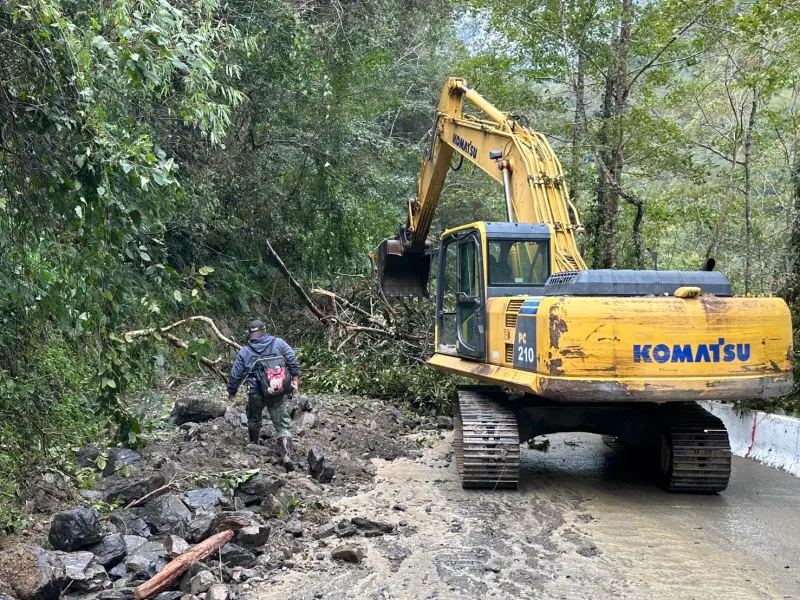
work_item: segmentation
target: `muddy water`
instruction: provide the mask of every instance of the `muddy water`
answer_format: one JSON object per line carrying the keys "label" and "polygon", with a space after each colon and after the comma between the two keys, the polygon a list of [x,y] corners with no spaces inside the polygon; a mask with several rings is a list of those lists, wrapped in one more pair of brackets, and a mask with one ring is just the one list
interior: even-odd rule
{"label": "muddy water", "polygon": [[375,488],[339,502],[342,517],[363,516],[399,523],[399,535],[349,539],[366,550],[366,558],[359,566],[331,562],[330,549],[340,542],[334,539],[316,550],[326,557],[298,564],[297,568],[248,593],[256,598],[426,598],[689,599],[737,599],[800,598],[800,479],[738,458],[729,491],[717,496],[668,495],[646,482],[636,455],[611,451],[596,435],[553,435],[548,452],[524,451],[520,491],[462,491],[449,460],[450,436],[440,439],[417,460],[377,461],[378,473]]}

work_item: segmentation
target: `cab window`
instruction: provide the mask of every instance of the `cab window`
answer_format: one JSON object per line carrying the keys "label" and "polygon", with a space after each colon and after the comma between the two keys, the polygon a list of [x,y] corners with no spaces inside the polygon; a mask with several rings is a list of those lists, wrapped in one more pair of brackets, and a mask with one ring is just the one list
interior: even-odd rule
{"label": "cab window", "polygon": [[549,261],[549,245],[547,241],[522,241],[504,240],[504,241],[488,241],[488,255],[489,285],[506,286],[529,286],[544,285],[550,274]]}

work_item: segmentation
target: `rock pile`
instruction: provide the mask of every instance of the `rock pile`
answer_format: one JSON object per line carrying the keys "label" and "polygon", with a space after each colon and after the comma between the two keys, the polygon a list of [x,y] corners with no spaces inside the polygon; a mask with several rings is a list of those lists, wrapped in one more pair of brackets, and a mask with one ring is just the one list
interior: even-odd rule
{"label": "rock pile", "polygon": [[[236,591],[301,564],[310,569],[328,557],[331,565],[362,562],[365,554],[356,542],[360,538],[396,533],[394,525],[364,518],[332,521],[338,510],[325,499],[350,494],[372,476],[370,456],[393,458],[404,454],[406,448],[376,427],[376,418],[393,427],[381,408],[367,419],[357,413],[364,409],[350,405],[326,413],[309,411],[318,403],[306,398],[300,403],[295,424],[298,452],[307,453],[308,473],[288,473],[270,461],[271,448],[247,443],[245,415],[212,398],[188,398],[177,401],[171,415],[173,433],[168,443],[150,445],[139,453],[121,448],[82,449],[75,458],[82,467],[96,470],[100,478],[94,490],[82,493],[87,503],[109,503],[120,507],[101,517],[94,508],[70,508],[52,516],[46,535],[51,551],[25,540],[0,550],[0,600],[55,600],[60,597],[99,600],[133,600],[133,589],[154,577],[170,563],[220,531],[233,530],[233,538],[204,562],[196,562],[167,590],[153,597],[161,600],[229,600],[236,597]],[[185,473],[210,473],[197,478],[186,477]],[[230,477],[220,482],[214,476]]]}

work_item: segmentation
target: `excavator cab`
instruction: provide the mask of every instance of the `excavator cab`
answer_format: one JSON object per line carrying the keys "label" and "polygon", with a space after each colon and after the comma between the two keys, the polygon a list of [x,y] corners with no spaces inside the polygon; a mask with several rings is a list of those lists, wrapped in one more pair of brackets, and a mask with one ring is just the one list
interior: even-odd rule
{"label": "excavator cab", "polygon": [[551,233],[548,225],[496,222],[479,222],[446,231],[441,238],[436,294],[436,313],[437,353],[472,360],[487,361],[487,306],[492,299],[528,295],[541,295],[551,271],[550,250]]}

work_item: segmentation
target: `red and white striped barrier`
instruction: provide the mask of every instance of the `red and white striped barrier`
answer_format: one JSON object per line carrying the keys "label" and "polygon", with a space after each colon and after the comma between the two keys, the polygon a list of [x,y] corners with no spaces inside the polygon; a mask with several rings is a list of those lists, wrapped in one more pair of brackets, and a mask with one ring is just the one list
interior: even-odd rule
{"label": "red and white striped barrier", "polygon": [[722,420],[728,431],[733,454],[752,459],[767,465],[784,470],[796,476],[800,476],[800,419],[758,411],[749,411],[742,415],[737,414],[732,405],[718,402],[704,401],[699,403]]}

